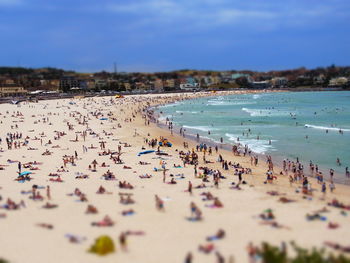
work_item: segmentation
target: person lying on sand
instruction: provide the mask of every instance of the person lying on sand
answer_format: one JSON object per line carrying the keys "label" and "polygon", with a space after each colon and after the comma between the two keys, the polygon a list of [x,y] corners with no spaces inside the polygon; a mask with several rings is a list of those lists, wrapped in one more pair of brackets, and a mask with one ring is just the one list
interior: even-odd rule
{"label": "person lying on sand", "polygon": [[120,199],[120,203],[125,205],[134,204],[135,202],[131,197],[132,194],[123,193],[119,193]]}
{"label": "person lying on sand", "polygon": [[199,251],[204,253],[207,254],[211,253],[215,248],[215,246],[214,245],[210,243],[211,244],[203,245],[199,245],[198,250],[199,248]]}
{"label": "person lying on sand", "polygon": [[124,189],[134,189],[134,187],[129,183],[125,181],[121,182],[120,180],[119,183],[119,188]]}
{"label": "person lying on sand", "polygon": [[260,214],[259,217],[264,220],[271,220],[275,219],[275,217],[273,213],[272,209],[265,209],[267,210],[263,211],[264,212]]}
{"label": "person lying on sand", "polygon": [[59,205],[49,203],[48,201],[44,206],[41,206],[46,209],[51,209],[59,207],[57,206]]}
{"label": "person lying on sand", "polygon": [[338,208],[349,210],[350,210],[350,205],[346,205],[336,199],[333,199],[332,202],[329,202],[328,205],[331,206]]}
{"label": "person lying on sand", "polygon": [[103,219],[103,220],[96,222],[92,222],[91,224],[92,226],[105,227],[110,227],[114,225],[114,223],[108,215],[106,215]]}
{"label": "person lying on sand", "polygon": [[289,199],[285,197],[280,197],[278,201],[282,203],[288,203],[295,202],[295,200]]}
{"label": "person lying on sand", "polygon": [[42,201],[44,198],[40,193],[39,191],[33,191],[32,197],[31,195],[29,198],[36,201]]}
{"label": "person lying on sand", "polygon": [[214,200],[214,196],[209,192],[204,192],[199,195],[203,196],[205,197],[201,200],[203,201],[207,201]]}
{"label": "person lying on sand", "polygon": [[144,175],[140,175],[139,178],[143,179],[152,178],[152,175],[146,174]]}
{"label": "person lying on sand", "polygon": [[14,178],[15,181],[23,182],[32,180],[32,178],[28,175],[22,175],[18,176],[15,180]]}
{"label": "person lying on sand", "polygon": [[286,194],[282,194],[277,191],[269,191],[266,193],[272,196],[277,196],[284,195]]}
{"label": "person lying on sand", "polygon": [[51,230],[55,227],[51,224],[43,223],[38,223],[37,226]]}
{"label": "person lying on sand", "polygon": [[329,241],[325,241],[324,244],[329,247],[333,248],[333,249],[341,251],[341,252],[350,253],[350,246],[345,246],[341,245],[338,243],[333,242]]}
{"label": "person lying on sand", "polygon": [[259,223],[262,225],[269,225],[274,228],[278,228],[280,229],[282,228],[290,230],[290,228],[286,226],[282,225],[275,221],[263,221]]}
{"label": "person lying on sand", "polygon": [[215,197],[214,200],[213,206],[218,208],[222,208],[223,206],[222,202],[220,201],[218,197]]}
{"label": "person lying on sand", "polygon": [[135,211],[132,209],[128,209],[130,210],[124,210],[120,213],[124,216],[127,216],[135,214]]}
{"label": "person lying on sand", "polygon": [[102,177],[106,180],[116,180],[116,179],[115,175],[111,172],[110,171],[109,169],[105,174],[102,175]]}
{"label": "person lying on sand", "polygon": [[221,239],[225,237],[225,231],[223,229],[219,229],[217,233],[215,235],[207,237],[206,240],[209,241],[213,241]]}
{"label": "person lying on sand", "polygon": [[336,229],[340,227],[341,226],[337,223],[329,222],[328,224],[328,228],[331,229]]}
{"label": "person lying on sand", "polygon": [[88,205],[88,206],[85,213],[88,214],[97,214],[98,212],[98,211],[96,207],[92,205]]}
{"label": "person lying on sand", "polygon": [[28,147],[27,150],[38,150],[38,148],[30,147]]}
{"label": "person lying on sand", "polygon": [[41,154],[44,155],[50,155],[53,153],[51,152],[47,149],[46,150],[46,151]]}
{"label": "person lying on sand", "polygon": [[81,174],[83,175],[78,175],[74,178],[77,179],[88,179],[89,177],[89,175]]}
{"label": "person lying on sand", "polygon": [[69,170],[68,169],[64,169],[64,168],[62,165],[58,170],[57,168],[57,172],[69,172]]}
{"label": "person lying on sand", "polygon": [[55,177],[61,176],[59,175],[61,174],[56,173],[49,173],[48,176]]}
{"label": "person lying on sand", "polygon": [[68,238],[69,242],[77,244],[81,243],[87,239],[85,237],[81,237],[76,235],[68,234],[66,234],[65,237]]}
{"label": "person lying on sand", "polygon": [[17,204],[9,198],[8,198],[5,204],[0,207],[3,208],[7,210],[16,210],[20,208],[21,207],[26,207],[26,206],[23,200],[18,204]]}
{"label": "person lying on sand", "polygon": [[198,189],[202,189],[207,187],[203,182],[202,184],[198,185],[195,187],[193,188]]}
{"label": "person lying on sand", "polygon": [[169,184],[177,184],[177,183],[174,178],[171,178],[170,182],[167,183]]}
{"label": "person lying on sand", "polygon": [[104,161],[101,165],[101,167],[110,167],[110,165],[106,165],[106,163]]}
{"label": "person lying on sand", "polygon": [[96,193],[99,194],[104,194],[106,192],[105,188],[101,185]]}
{"label": "person lying on sand", "polygon": [[59,182],[60,183],[64,182],[60,176],[58,175],[56,179],[52,178],[48,181],[54,182]]}

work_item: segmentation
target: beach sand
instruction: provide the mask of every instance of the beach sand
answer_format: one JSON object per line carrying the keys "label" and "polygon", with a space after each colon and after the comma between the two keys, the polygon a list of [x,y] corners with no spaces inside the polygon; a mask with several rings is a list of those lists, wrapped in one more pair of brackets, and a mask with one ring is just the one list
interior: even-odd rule
{"label": "beach sand", "polygon": [[[182,168],[173,168],[174,164],[184,165],[177,152],[183,149],[183,141],[188,142],[190,151],[197,143],[158,127],[154,122],[146,126],[141,109],[147,106],[167,103],[190,96],[208,96],[212,94],[192,95],[167,94],[162,96],[156,95],[129,96],[125,98],[101,97],[71,100],[55,100],[36,103],[23,103],[19,106],[7,104],[0,105],[1,134],[3,150],[0,154],[0,165],[4,166],[0,173],[0,185],[1,207],[9,197],[18,204],[22,199],[26,205],[16,210],[0,209],[0,214],[6,214],[5,218],[0,218],[0,257],[12,262],[139,262],[147,263],[168,262],[183,262],[188,252],[193,252],[193,262],[216,262],[215,251],[219,251],[227,260],[234,258],[236,262],[249,262],[246,248],[249,242],[259,245],[263,240],[279,246],[282,241],[295,241],[303,247],[322,247],[326,240],[349,246],[350,227],[349,215],[341,215],[341,209],[326,205],[335,198],[346,204],[350,204],[349,186],[337,185],[334,193],[327,192],[324,198],[320,186],[311,178],[312,185],[316,190],[311,198],[305,200],[302,194],[295,191],[301,184],[295,183],[290,186],[287,176],[278,176],[280,169],[274,168],[278,179],[272,184],[264,184],[267,167],[264,159],[260,159],[258,167],[251,167],[249,158],[235,156],[230,152],[219,149],[219,153],[228,161],[237,162],[253,170],[253,175],[242,175],[247,184],[241,186],[242,190],[230,189],[232,182],[238,182],[238,177],[233,175],[233,169],[226,171],[222,170],[216,153],[206,158],[214,164],[204,164],[199,152],[199,165],[221,170],[226,179],[220,180],[219,187],[215,187],[211,177],[206,189],[193,189],[192,195],[186,192],[189,180],[195,187],[203,182],[195,177],[192,164]],[[164,156],[166,164],[166,183],[171,180],[170,174],[184,174],[184,180],[175,175],[177,184],[163,183],[163,173],[154,171],[154,167],[160,168],[160,158],[154,153],[137,156],[140,151],[152,149],[145,143],[145,138],[151,139],[165,136],[174,146],[160,148],[171,156]],[[115,242],[116,252],[102,257],[88,252],[95,239],[102,235],[109,235]],[[33,180],[22,183],[15,181],[18,175],[18,163],[7,160],[19,161],[23,164],[35,161],[40,162],[39,170],[31,170]],[[22,133],[21,143],[27,135],[28,144],[18,149],[8,150],[5,139],[7,133]],[[280,229],[261,224],[260,213],[269,208],[273,209],[277,222],[286,227]],[[124,164],[115,164],[109,155],[99,156],[101,142],[105,142],[106,151],[118,152],[118,146],[122,146],[120,156]],[[308,221],[305,216],[326,206],[328,210],[326,221]],[[208,207],[213,201],[203,201],[201,193],[209,191],[225,205],[221,208]],[[186,219],[191,216],[190,202],[195,203],[203,212],[203,220],[195,222]],[[74,165],[67,163],[67,172],[56,172],[63,164],[63,155],[74,156],[76,151],[78,155]],[[123,251],[118,240],[119,235],[126,231],[143,231],[127,237],[127,251]],[[106,214],[116,223],[110,227],[92,227],[91,222],[101,221]],[[132,193],[135,204],[124,205],[119,202],[119,193]],[[30,199],[33,184],[44,187],[39,190],[44,199],[34,201]],[[277,200],[282,196],[269,196],[267,191],[277,191],[296,202],[282,203]],[[206,237],[214,235],[220,228],[226,232],[223,239],[210,242],[206,241]],[[198,245],[214,244],[214,250],[208,254],[198,251]],[[76,187],[86,195],[87,201],[82,203],[76,195],[66,195],[74,192]],[[164,211],[157,211],[155,201],[156,194],[164,201]],[[83,238],[79,244],[68,242],[67,233]],[[117,180],[106,181],[101,176],[109,170],[114,174]],[[119,181],[128,181],[135,189],[119,189]],[[63,182],[52,182],[49,173],[60,173]],[[85,214],[88,205],[94,205],[98,210],[98,214]],[[46,209],[41,207],[47,202],[58,204],[58,208]],[[122,210],[134,209],[135,214],[123,217]],[[338,223],[340,227],[336,229],[328,229],[328,222]],[[96,172],[88,168],[95,159],[98,163]],[[88,175],[89,179],[76,179],[77,172]],[[53,229],[41,228],[38,223],[52,224]],[[48,200],[45,187],[50,186],[51,200]],[[102,194],[96,193],[101,185],[108,193]],[[67,133],[56,141],[57,131]],[[152,178],[142,179],[138,176],[151,173]],[[90,147],[92,143],[96,148],[83,151],[83,146]],[[42,155],[47,149],[52,155]],[[139,161],[151,163],[147,165],[140,165]],[[69,131],[67,123],[74,126]],[[100,167],[103,162],[110,167]],[[85,141],[82,135],[87,130]],[[132,147],[123,147],[126,142]],[[82,116],[88,116],[85,123]],[[29,146],[38,150],[28,150]],[[30,170],[22,167],[22,172]],[[125,165],[132,169],[124,169]],[[53,144],[47,144],[50,139]]]}

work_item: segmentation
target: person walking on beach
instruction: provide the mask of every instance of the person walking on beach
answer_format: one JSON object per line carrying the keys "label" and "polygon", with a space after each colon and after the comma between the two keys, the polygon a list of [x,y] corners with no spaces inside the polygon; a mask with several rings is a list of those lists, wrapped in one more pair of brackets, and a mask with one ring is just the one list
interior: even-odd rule
{"label": "person walking on beach", "polygon": [[188,191],[192,196],[192,184],[190,180],[188,183]]}
{"label": "person walking on beach", "polygon": [[164,211],[164,203],[162,199],[157,196],[159,195],[155,195],[156,206],[157,210],[162,211]]}
{"label": "person walking on beach", "polygon": [[323,182],[321,192],[322,190],[322,192],[325,197],[326,193],[326,184],[327,183]]}
{"label": "person walking on beach", "polygon": [[189,252],[186,257],[184,263],[192,263],[193,261],[193,256],[191,252]]}
{"label": "person walking on beach", "polygon": [[339,158],[338,157],[336,161],[338,166],[341,166],[341,163]]}
{"label": "person walking on beach", "polygon": [[47,184],[46,192],[48,200],[51,200],[50,186],[48,185]]}
{"label": "person walking on beach", "polygon": [[127,239],[126,241],[127,237],[126,234],[123,232],[122,232],[119,237],[119,242],[121,247],[123,251],[126,251],[127,249]]}
{"label": "person walking on beach", "polygon": [[163,183],[165,183],[166,179],[166,169],[163,169]]}

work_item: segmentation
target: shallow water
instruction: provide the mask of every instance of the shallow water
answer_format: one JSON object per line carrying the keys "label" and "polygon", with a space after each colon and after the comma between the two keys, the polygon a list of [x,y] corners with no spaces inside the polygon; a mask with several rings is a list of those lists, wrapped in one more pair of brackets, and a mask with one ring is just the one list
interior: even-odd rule
{"label": "shallow water", "polygon": [[[350,92],[346,91],[339,92],[291,92],[233,95],[194,99],[160,107],[159,111],[163,112],[161,120],[169,117],[175,125],[185,128],[187,133],[198,134],[219,143],[221,136],[226,143],[239,143],[248,145],[251,150],[257,153],[277,156],[294,160],[298,157],[304,164],[307,171],[309,160],[318,165],[326,175],[331,167],[336,171],[337,182],[345,182],[345,167],[350,166]],[[336,157],[340,158],[341,166],[336,165]],[[339,130],[343,131],[342,135]]]}

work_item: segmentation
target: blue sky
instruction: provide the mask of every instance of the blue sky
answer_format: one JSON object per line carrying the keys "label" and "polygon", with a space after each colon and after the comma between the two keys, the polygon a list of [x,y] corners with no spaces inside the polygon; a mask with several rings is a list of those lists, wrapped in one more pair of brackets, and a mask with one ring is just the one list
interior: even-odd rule
{"label": "blue sky", "polygon": [[350,65],[350,0],[183,0],[22,0],[0,0],[0,65],[9,66],[44,67],[48,66],[87,72],[104,70],[113,71],[113,62],[117,62],[119,71],[142,71],[146,72],[165,71],[188,68],[197,69],[228,70],[233,69],[249,69],[262,71],[293,68],[304,66],[311,68],[319,66],[340,65]]}

